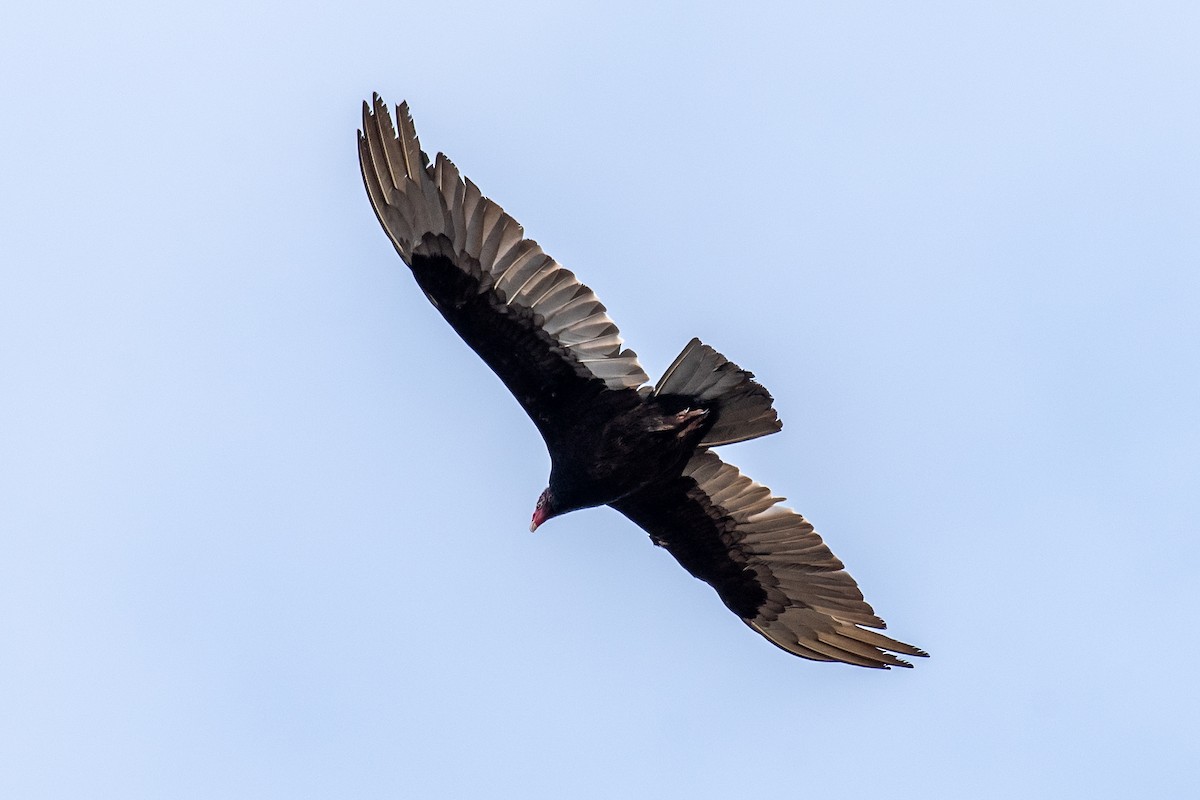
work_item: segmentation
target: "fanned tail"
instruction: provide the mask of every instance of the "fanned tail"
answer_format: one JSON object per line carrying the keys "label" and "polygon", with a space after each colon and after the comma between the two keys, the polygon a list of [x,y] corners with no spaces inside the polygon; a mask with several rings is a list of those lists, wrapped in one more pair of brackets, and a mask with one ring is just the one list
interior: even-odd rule
{"label": "fanned tail", "polygon": [[753,379],[753,374],[740,368],[712,348],[693,338],[666,371],[655,387],[654,396],[671,395],[687,397],[717,407],[717,420],[701,442],[700,446],[715,446],[748,440],[780,431],[782,425],[772,405],[773,399],[767,390]]}

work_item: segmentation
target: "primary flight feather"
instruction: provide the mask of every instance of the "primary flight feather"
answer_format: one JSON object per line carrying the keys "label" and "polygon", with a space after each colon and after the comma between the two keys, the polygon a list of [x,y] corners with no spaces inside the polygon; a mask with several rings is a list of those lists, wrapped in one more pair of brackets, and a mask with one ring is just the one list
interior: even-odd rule
{"label": "primary flight feather", "polygon": [[896,655],[925,656],[924,651],[872,630],[885,628],[847,572],[807,521],[709,449],[774,433],[781,428],[769,393],[748,373],[694,338],[654,386],[593,292],[543,251],[501,207],[489,199],[441,153],[432,164],[421,149],[406,102],[397,107],[396,127],[379,95],[363,107],[363,127],[358,137],[362,175],[371,204],[385,232],[432,304],[508,387],[542,434],[553,462],[549,484],[537,501],[530,529],[571,510],[607,504],[631,519],[693,575],[709,584],[744,623],[784,650],[806,658],[880,668],[911,665]]}

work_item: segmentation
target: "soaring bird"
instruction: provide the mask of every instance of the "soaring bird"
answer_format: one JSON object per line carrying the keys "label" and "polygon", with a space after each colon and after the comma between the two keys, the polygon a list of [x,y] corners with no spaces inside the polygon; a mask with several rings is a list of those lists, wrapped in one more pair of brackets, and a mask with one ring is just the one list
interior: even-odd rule
{"label": "soaring bird", "polygon": [[643,529],[690,573],[713,587],[726,606],[751,628],[785,651],[805,658],[879,668],[912,665],[895,655],[924,656],[923,650],[877,632],[885,627],[847,572],[806,519],[715,454],[711,448],[771,434],[781,429],[771,395],[747,372],[698,339],[691,340],[654,386],[593,292],[524,235],[523,228],[439,152],[432,164],[421,148],[406,102],[396,108],[398,131],[383,100],[377,95],[364,106],[358,145],[363,181],[380,224],[430,302],[511,391],[542,435],[553,462],[548,485],[537,501],[530,530],[572,510],[608,504]]}

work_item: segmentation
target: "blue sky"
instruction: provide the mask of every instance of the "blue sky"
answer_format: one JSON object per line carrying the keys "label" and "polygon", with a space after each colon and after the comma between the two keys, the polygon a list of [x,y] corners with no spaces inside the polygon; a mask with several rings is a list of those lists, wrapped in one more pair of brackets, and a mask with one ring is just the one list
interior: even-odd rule
{"label": "blue sky", "polygon": [[[819,4],[441,4],[117,4],[48,4],[9,9],[0,30],[0,375],[0,796],[25,798],[572,797],[868,796],[965,798],[1182,796],[1196,784],[1200,753],[1194,624],[1200,505],[1200,104],[1200,13],[1193,3]],[[409,99],[426,149],[441,150],[598,293],[654,377],[695,334],[753,372],[775,394],[785,432],[722,453],[814,521],[896,636],[933,653],[913,671],[876,672],[795,660],[754,635],[639,531],[607,508],[583,512],[525,531],[550,466],[537,434],[514,401],[427,305],[376,224],[358,178],[354,137],[362,98]]]}

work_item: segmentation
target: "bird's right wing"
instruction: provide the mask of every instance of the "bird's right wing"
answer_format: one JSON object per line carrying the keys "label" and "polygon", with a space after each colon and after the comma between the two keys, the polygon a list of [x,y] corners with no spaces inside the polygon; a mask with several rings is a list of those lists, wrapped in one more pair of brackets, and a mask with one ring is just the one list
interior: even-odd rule
{"label": "bird's right wing", "polygon": [[464,180],[449,159],[439,153],[432,167],[420,146],[406,103],[397,107],[398,135],[385,105],[378,95],[363,108],[363,127],[358,138],[361,170],[367,192],[382,227],[430,300],[455,329],[505,383],[546,437],[573,397],[621,394],[623,402],[633,402],[636,388],[649,381],[634,352],[623,348],[620,333],[593,292],[546,254],[500,206],[484,196],[471,180]]}
{"label": "bird's right wing", "polygon": [[803,516],[783,506],[771,493],[705,449],[690,459],[681,476],[665,484],[653,486],[610,504],[649,533],[655,543],[667,549],[689,573],[713,586],[725,604],[749,626],[785,651],[813,660],[838,661],[866,667],[912,666],[892,653],[926,656],[922,650],[868,629],[887,627],[863,598],[858,586]]}

